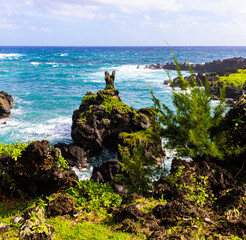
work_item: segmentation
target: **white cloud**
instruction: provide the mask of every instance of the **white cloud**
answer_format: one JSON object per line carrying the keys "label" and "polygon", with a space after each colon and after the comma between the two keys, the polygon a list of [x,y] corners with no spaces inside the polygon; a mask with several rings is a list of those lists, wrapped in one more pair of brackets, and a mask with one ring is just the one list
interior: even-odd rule
{"label": "white cloud", "polygon": [[163,29],[161,30],[166,30],[170,29],[170,25],[167,23],[160,23],[159,26],[159,28]]}

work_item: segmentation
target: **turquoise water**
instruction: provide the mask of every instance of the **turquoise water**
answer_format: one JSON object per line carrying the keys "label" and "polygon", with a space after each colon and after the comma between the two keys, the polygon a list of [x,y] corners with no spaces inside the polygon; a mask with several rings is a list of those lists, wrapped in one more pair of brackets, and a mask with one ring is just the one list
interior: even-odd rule
{"label": "turquoise water", "polygon": [[[163,85],[163,81],[167,79],[166,73],[161,70],[145,70],[144,66],[150,64],[172,62],[172,55],[170,51],[167,47],[0,47],[0,90],[6,91],[14,97],[15,103],[11,118],[7,119],[7,125],[0,124],[0,142],[7,143],[21,141],[49,139],[52,144],[59,142],[71,142],[70,131],[73,111],[79,107],[82,98],[88,90],[95,93],[99,90],[104,88],[105,84],[104,79],[104,71],[116,71],[115,87],[120,91],[120,96],[124,102],[136,108],[146,107],[152,105],[151,98],[148,88],[148,84],[153,89],[157,97],[167,104],[171,105],[170,88]],[[231,57],[246,57],[246,47],[175,47],[173,49],[179,61],[183,62],[187,60],[194,63],[201,63],[219,59],[223,59]],[[171,70],[171,76],[175,77],[176,73]],[[140,65],[140,69],[136,69],[137,65]]]}

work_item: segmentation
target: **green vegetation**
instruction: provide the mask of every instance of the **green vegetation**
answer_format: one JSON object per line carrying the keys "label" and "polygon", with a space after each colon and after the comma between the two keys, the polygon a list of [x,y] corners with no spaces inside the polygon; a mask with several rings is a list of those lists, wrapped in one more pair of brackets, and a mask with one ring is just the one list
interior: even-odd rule
{"label": "green vegetation", "polygon": [[16,161],[17,161],[17,158],[21,156],[21,152],[29,145],[21,142],[15,142],[17,143],[5,144],[5,145],[1,143],[0,144],[0,156],[4,154],[8,154],[11,155],[12,158]]}
{"label": "green vegetation", "polygon": [[[122,170],[128,174],[129,178],[127,178],[122,175],[120,181],[124,181],[126,183],[129,192],[137,192],[143,194],[148,192],[152,187],[150,178],[147,176],[151,173],[150,166],[156,165],[156,160],[151,157],[147,156],[145,151],[150,141],[155,141],[158,136],[158,131],[155,131],[157,127],[153,127],[146,130],[133,133],[122,133],[119,135],[123,137],[124,144],[127,144],[127,146],[118,145],[119,152],[122,159],[120,163],[122,167]],[[152,151],[157,151],[156,149]]]}
{"label": "green vegetation", "polygon": [[55,156],[57,157],[57,161],[55,161],[61,165],[61,169],[64,170],[68,169],[68,165],[67,160],[62,157],[62,155],[58,155],[60,156]]}
{"label": "green vegetation", "polygon": [[222,82],[224,83],[228,86],[233,86],[237,87],[242,88],[246,82],[246,69],[238,69],[237,73],[231,73],[227,76],[218,76],[217,74],[218,79],[217,84],[218,82]]}
{"label": "green vegetation", "polygon": [[46,222],[52,226],[54,226],[56,232],[53,239],[56,240],[69,240],[73,239],[80,240],[100,240],[104,239],[121,240],[140,240],[147,239],[143,236],[134,236],[133,234],[116,231],[114,226],[110,226],[102,223],[96,223],[87,221],[83,221],[75,222],[71,220],[61,217],[57,217],[55,218],[50,219]]}
{"label": "green vegetation", "polygon": [[[75,219],[71,217],[67,216],[63,216],[53,217],[47,219],[47,224],[49,224],[55,229],[54,240],[68,240],[72,239],[81,240],[92,240],[90,239],[99,240],[105,239],[120,240],[141,240],[146,239],[145,235],[126,233],[116,230],[120,226],[113,224],[111,214],[106,213],[106,211],[103,215],[95,209],[89,213],[83,212],[79,217]],[[0,234],[0,239],[19,240],[18,234],[22,223],[13,224],[11,219],[16,216],[20,216],[24,210],[37,206],[36,202],[41,202],[37,199],[29,200],[30,201],[12,199],[14,200],[4,201],[6,202],[0,202],[0,221],[10,225],[9,231],[1,235]],[[37,226],[37,230],[42,230],[42,223],[41,226]],[[31,220],[35,220],[36,216],[32,216]]]}
{"label": "green vegetation", "polygon": [[223,98],[220,99],[220,103],[213,108],[211,105],[212,97],[207,79],[203,87],[197,87],[192,70],[190,68],[191,82],[187,81],[182,75],[182,74],[178,63],[174,55],[181,87],[181,92],[174,88],[173,89],[173,104],[176,110],[172,111],[168,106],[160,102],[160,100],[155,97],[151,89],[152,99],[157,110],[160,123],[163,127],[160,133],[161,136],[168,140],[165,147],[171,149],[176,149],[178,156],[189,157],[194,158],[204,156],[207,160],[214,158],[222,159],[225,153],[223,148],[226,141],[226,137],[223,132],[214,132],[214,130],[221,122],[226,109]]}
{"label": "green vegetation", "polygon": [[147,144],[151,141],[153,141],[153,128],[149,128],[146,130],[144,130],[136,132],[131,133],[123,132],[118,135],[121,137],[123,137],[124,144],[125,143],[129,145],[134,145],[136,141],[147,147]]}
{"label": "green vegetation", "polygon": [[76,207],[85,210],[90,211],[94,209],[94,210],[98,210],[103,207],[107,208],[119,206],[121,202],[121,197],[113,192],[112,188],[109,185],[105,184],[100,184],[96,183],[92,180],[80,180],[82,181],[78,181],[77,188],[71,187],[65,190],[65,193],[69,195],[73,198],[75,199],[75,201]]}
{"label": "green vegetation", "polygon": [[191,181],[191,185],[183,184],[179,186],[179,189],[183,189],[187,192],[185,196],[186,200],[193,202],[194,202],[195,205],[199,206],[199,205],[203,206],[205,203],[206,198],[210,197],[209,196],[207,192],[208,191],[206,187],[206,185],[208,177],[206,176],[199,176],[200,180],[198,180],[192,173],[190,176]]}
{"label": "green vegetation", "polygon": [[106,109],[104,110],[110,114],[111,114],[112,110],[114,109],[118,109],[124,114],[128,113],[129,112],[133,112],[134,114],[134,118],[132,119],[136,119],[140,116],[139,115],[136,110],[122,102],[117,99],[117,97],[112,97],[107,95],[103,95],[103,101],[101,105]]}
{"label": "green vegetation", "polygon": [[91,99],[94,99],[95,100],[97,96],[98,95],[95,94],[91,95],[85,95],[82,100],[82,103],[80,104],[83,104],[87,101]]}
{"label": "green vegetation", "polygon": [[178,181],[179,181],[180,176],[181,176],[183,171],[185,168],[184,166],[180,166],[175,172],[170,174],[166,177],[166,181],[169,183],[167,184],[173,187],[177,187],[175,188],[179,187]]}

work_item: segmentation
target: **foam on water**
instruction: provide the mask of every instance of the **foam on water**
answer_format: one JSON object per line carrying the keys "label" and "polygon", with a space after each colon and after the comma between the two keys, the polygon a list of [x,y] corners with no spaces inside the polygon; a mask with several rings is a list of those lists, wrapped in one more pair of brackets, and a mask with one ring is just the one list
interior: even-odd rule
{"label": "foam on water", "polygon": [[13,53],[9,53],[7,54],[0,54],[0,59],[16,59],[22,56],[22,54]]}
{"label": "foam on water", "polygon": [[39,62],[31,62],[31,65],[38,65],[42,63]]}
{"label": "foam on water", "polygon": [[[169,79],[164,70],[153,70],[143,68],[147,65],[159,63],[173,62],[172,55],[168,47],[133,47],[129,48],[125,47],[90,47],[51,48],[47,47],[0,47],[0,91],[5,91],[12,95],[16,103],[13,110],[11,118],[0,120],[0,142],[4,143],[9,143],[18,141],[41,140],[46,138],[53,144],[60,142],[71,143],[71,123],[72,115],[74,110],[79,108],[83,96],[89,91],[96,92],[105,87],[104,76],[104,71],[116,71],[116,77],[115,86],[120,92],[120,96],[125,103],[138,109],[144,107],[152,106],[151,96],[148,88],[148,84],[153,89],[155,96],[172,108],[171,90],[170,86],[164,86],[163,81]],[[186,58],[190,62],[199,63],[239,56],[246,57],[246,47],[186,47],[175,47],[173,49],[177,57],[179,62],[185,62]],[[100,158],[90,159],[92,165],[102,161]],[[172,78],[177,76],[176,71],[169,71]],[[91,171],[89,166],[86,171]],[[106,153],[104,157],[109,158]],[[1,124],[6,121],[6,125]]]}

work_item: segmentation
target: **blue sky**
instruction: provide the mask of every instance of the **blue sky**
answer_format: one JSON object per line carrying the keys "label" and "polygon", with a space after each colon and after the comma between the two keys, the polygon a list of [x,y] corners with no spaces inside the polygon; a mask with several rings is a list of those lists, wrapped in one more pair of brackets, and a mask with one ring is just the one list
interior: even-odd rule
{"label": "blue sky", "polygon": [[125,0],[0,0],[0,45],[35,46],[166,46],[168,42],[172,46],[245,46],[246,42],[246,1],[242,0]]}

